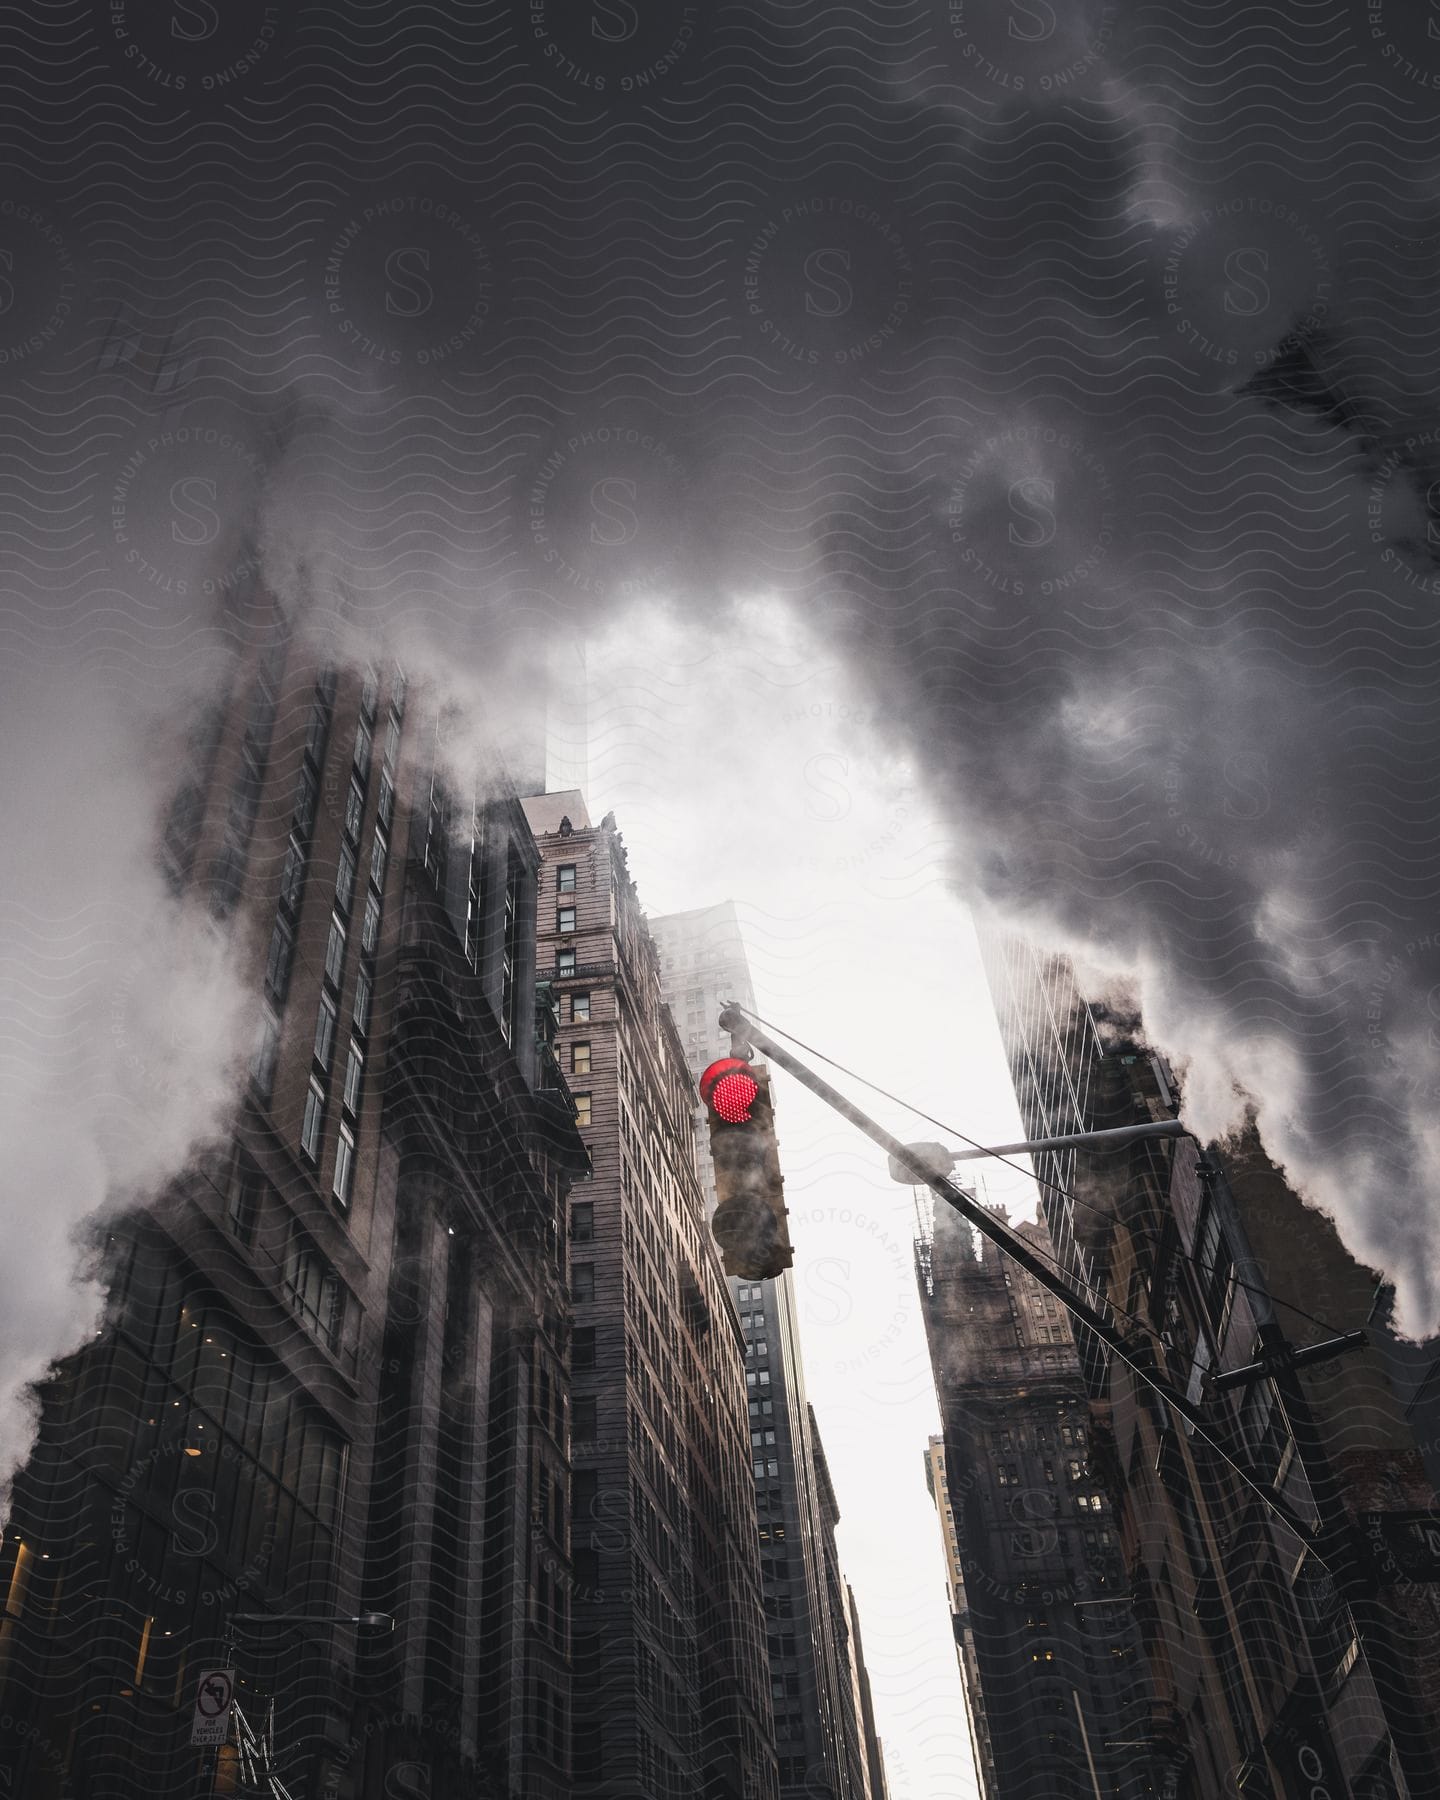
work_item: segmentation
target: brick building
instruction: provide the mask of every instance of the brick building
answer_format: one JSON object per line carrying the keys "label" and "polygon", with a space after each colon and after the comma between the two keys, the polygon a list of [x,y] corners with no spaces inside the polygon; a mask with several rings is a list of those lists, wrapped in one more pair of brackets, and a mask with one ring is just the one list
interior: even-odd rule
{"label": "brick building", "polygon": [[[1148,1685],[1120,1561],[1111,1497],[1097,1465],[1105,1417],[1088,1403],[1077,1355],[1059,1303],[948,1206],[922,1206],[915,1261],[943,1428],[943,1512],[947,1543],[947,1580],[979,1774],[989,1800],[1139,1800],[1154,1790],[1152,1760],[1134,1748],[1148,1733]],[[1021,1223],[1016,1234],[1042,1255],[1050,1253],[1044,1228]]]}
{"label": "brick building", "polygon": [[[1044,1213],[1063,1265],[1176,1388],[1207,1407],[1216,1436],[1301,1519],[1301,1534],[1278,1521],[1201,1436],[1081,1327],[1079,1337],[1090,1397],[1111,1419],[1104,1460],[1156,1696],[1151,1741],[1165,1760],[1167,1791],[1181,1799],[1309,1800],[1317,1792],[1373,1800],[1440,1793],[1440,1538],[1435,1537],[1436,1502],[1414,1426],[1424,1399],[1415,1346],[1399,1346],[1388,1326],[1386,1285],[1349,1255],[1329,1219],[1303,1204],[1268,1161],[1251,1130],[1218,1149],[1186,1139],[1036,1156]],[[1136,1020],[1087,1003],[1068,963],[1010,937],[981,939],[1022,1114],[1032,1136],[1172,1117],[1179,1095],[1172,1071],[1141,1041]],[[1370,1343],[1277,1381],[1268,1370],[1217,1387],[1216,1377],[1249,1368],[1284,1344],[1310,1346],[1360,1327]],[[1339,1550],[1319,1529],[1323,1518],[1339,1521]]]}
{"label": "brick building", "polygon": [[[197,1672],[233,1663],[247,1727],[260,1733],[273,1705],[273,1769],[293,1793],[368,1800],[409,1784],[434,1796],[568,1795],[567,1322],[562,1218],[567,1188],[586,1161],[548,1040],[554,1015],[535,985],[533,924],[538,855],[515,797],[494,767],[460,780],[440,761],[438,702],[394,666],[330,667],[264,589],[248,585],[226,614],[236,648],[227,685],[203,722],[164,837],[169,872],[184,901],[229,939],[256,992],[257,1040],[231,1134],[151,1203],[112,1222],[102,1246],[112,1295],[105,1331],[45,1384],[39,1444],[20,1476],[0,1562],[0,1768],[26,1800],[189,1793],[200,1774],[188,1734]],[[389,1633],[329,1622],[367,1612],[393,1615]],[[234,1785],[234,1743],[219,1755],[218,1790]],[[244,1614],[300,1614],[315,1624],[241,1622]]]}
{"label": "brick building", "polygon": [[574,1305],[573,1392],[575,1796],[618,1794],[650,1800],[772,1800],[776,1770],[747,1397],[746,1347],[706,1223],[692,1127],[695,1090],[679,1035],[663,996],[659,965],[613,816],[592,825],[579,791],[529,797],[523,803],[543,856],[538,898],[538,958],[561,1004],[558,1044],[594,1175],[573,1191],[570,1207],[570,1289]]}

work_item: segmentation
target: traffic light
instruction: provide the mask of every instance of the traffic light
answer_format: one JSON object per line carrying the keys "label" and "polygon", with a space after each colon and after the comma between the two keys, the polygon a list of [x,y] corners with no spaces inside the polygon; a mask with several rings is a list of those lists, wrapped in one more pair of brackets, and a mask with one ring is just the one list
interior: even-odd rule
{"label": "traffic light", "polygon": [[700,1076],[699,1091],[706,1106],[718,1204],[711,1227],[720,1249],[726,1274],[749,1280],[772,1279],[792,1264],[768,1077],[743,1057],[733,1056],[712,1063]]}

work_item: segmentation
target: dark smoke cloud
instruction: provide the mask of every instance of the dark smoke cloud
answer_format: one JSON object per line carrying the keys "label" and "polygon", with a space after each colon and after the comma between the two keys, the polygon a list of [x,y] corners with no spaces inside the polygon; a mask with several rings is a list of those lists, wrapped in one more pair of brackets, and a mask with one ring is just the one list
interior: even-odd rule
{"label": "dark smoke cloud", "polygon": [[[46,773],[48,804],[20,800],[31,853],[10,918],[47,920],[39,941],[12,928],[22,1011],[53,1046],[74,991],[26,992],[27,971],[58,966],[45,896],[86,881],[137,919],[162,903],[150,862],[166,759],[145,759],[147,697],[214,686],[193,651],[229,641],[256,568],[340,643],[399,645],[496,697],[515,732],[556,648],[661,601],[706,620],[757,594],[793,609],[825,654],[850,658],[954,827],[956,884],[983,905],[1138,981],[1150,1033],[1184,1064],[1197,1121],[1217,1129],[1253,1101],[1268,1146],[1400,1287],[1415,1327],[1440,1318],[1431,1227],[1440,1043],[1435,797],[1437,529],[1434,106],[1420,9],[1277,15],[1107,6],[763,8],[232,6],[61,8],[6,26],[12,103],[0,116],[18,201],[1,215],[11,570],[17,767]],[[6,1219],[31,1220],[34,1189],[65,1190],[69,1217],[160,1170],[100,1154],[82,1183],[32,1135]],[[108,1079],[60,1051],[50,1086],[84,1104]],[[19,1332],[18,1380],[64,1338]],[[222,1067],[238,1033],[222,1006],[207,1064]],[[120,820],[93,866],[75,848]],[[99,956],[111,985],[127,953]]]}

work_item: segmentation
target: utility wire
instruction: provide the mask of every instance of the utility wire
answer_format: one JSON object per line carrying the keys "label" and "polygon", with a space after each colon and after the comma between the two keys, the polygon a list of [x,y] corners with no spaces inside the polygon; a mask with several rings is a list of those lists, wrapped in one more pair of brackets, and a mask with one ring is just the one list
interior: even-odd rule
{"label": "utility wire", "polygon": [[[970,1149],[986,1148],[950,1124],[939,1120],[806,1043],[772,1022],[755,1015],[755,1022],[767,1030],[773,1031],[813,1056],[919,1118],[960,1139]],[[1004,1155],[993,1154],[991,1159],[1067,1200],[1107,1220],[1113,1220],[1113,1214],[1089,1202],[1058,1183],[1024,1169]],[[1313,1315],[1295,1302],[1284,1299],[1267,1288],[1243,1281],[1232,1269],[1231,1279],[1245,1292],[1260,1295],[1333,1335],[1341,1335],[1339,1328]],[[1118,1316],[1127,1319],[1152,1336],[1158,1336],[1153,1327],[1120,1308],[1117,1303],[1083,1280],[1079,1285],[1104,1301]],[[1215,1271],[1201,1265],[1193,1253],[1177,1247],[1177,1254],[1201,1276],[1213,1277]],[[1049,1252],[1039,1252],[1061,1273],[1074,1280],[1074,1270],[1065,1269]],[[1146,1237],[1153,1239],[1159,1233],[1147,1230]]]}

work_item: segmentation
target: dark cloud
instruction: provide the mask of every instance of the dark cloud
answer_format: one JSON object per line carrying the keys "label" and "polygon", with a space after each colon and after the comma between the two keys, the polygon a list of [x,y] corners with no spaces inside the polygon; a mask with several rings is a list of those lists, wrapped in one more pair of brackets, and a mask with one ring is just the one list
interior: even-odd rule
{"label": "dark cloud", "polygon": [[[1217,1127],[1250,1095],[1267,1141],[1365,1254],[1398,1277],[1418,1325],[1438,1314],[1432,1228],[1440,1033],[1435,807],[1437,535],[1435,97],[1417,8],[1278,15],[1115,6],[674,7],[207,5],[64,7],[7,25],[11,99],[0,120],[16,200],[1,216],[0,347],[13,427],[6,467],[17,682],[111,684],[92,749],[121,767],[143,711],[115,670],[161,689],[230,624],[257,561],[293,600],[370,637],[440,646],[449,665],[490,672],[661,597],[709,614],[733,595],[773,594],[858,668],[955,829],[955,880],[970,896],[1137,979],[1151,1032],[1188,1065],[1192,1102]],[[69,879],[60,846],[92,828],[85,808],[56,802],[35,863]],[[67,715],[15,711],[33,765],[54,770]],[[141,815],[107,867],[138,885],[148,842]]]}

